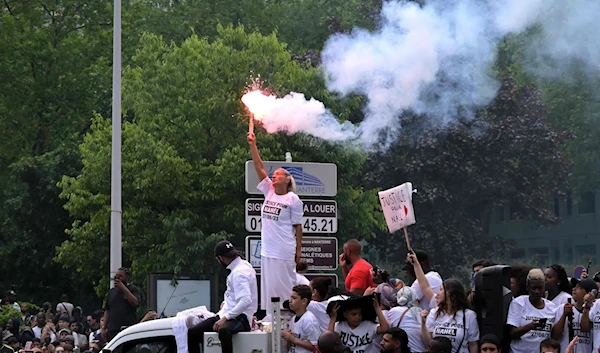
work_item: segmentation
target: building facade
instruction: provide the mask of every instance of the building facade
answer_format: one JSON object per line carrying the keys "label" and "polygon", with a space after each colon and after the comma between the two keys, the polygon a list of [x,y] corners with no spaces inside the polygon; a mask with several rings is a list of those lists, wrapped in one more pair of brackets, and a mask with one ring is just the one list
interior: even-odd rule
{"label": "building facade", "polygon": [[600,205],[600,191],[584,193],[577,202],[573,202],[573,198],[569,195],[566,200],[561,200],[557,197],[550,201],[554,208],[554,212],[561,218],[561,223],[548,227],[537,226],[534,222],[516,219],[515,214],[510,206],[502,208],[496,210],[490,230],[490,235],[499,235],[503,238],[514,242],[514,247],[506,257],[514,261],[521,261],[530,263],[533,259],[536,263],[548,265],[554,263],[587,265],[590,260],[594,264],[600,264],[600,213],[595,205]]}

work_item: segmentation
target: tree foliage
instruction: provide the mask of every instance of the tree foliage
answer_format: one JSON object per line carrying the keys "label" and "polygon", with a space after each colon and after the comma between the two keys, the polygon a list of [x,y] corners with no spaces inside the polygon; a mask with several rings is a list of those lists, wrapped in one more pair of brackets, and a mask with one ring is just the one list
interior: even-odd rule
{"label": "tree foliage", "polygon": [[[247,34],[243,28],[219,27],[219,36],[213,41],[193,36],[180,46],[167,44],[157,35],[144,35],[141,46],[125,74],[124,106],[132,120],[125,123],[123,129],[123,249],[126,263],[130,263],[137,281],[142,281],[149,271],[172,271],[176,273],[213,273],[214,263],[212,249],[216,241],[231,236],[241,248],[244,243],[244,165],[249,156],[246,140],[246,132],[240,99],[248,82],[249,72],[254,69],[273,89],[309,91],[327,98],[320,75],[316,69],[305,69],[292,60],[284,45],[273,35]],[[98,289],[105,290],[108,258],[110,207],[110,121],[97,117],[81,148],[83,171],[78,177],[65,177],[61,183],[67,210],[77,220],[68,231],[70,238],[60,246],[57,259],[65,266],[76,268],[80,275],[91,281],[105,280]],[[289,150],[296,160],[337,162],[340,176],[340,219],[342,234],[372,234],[372,223],[377,220],[377,204],[372,192],[365,192],[351,182],[359,176],[366,155],[337,146],[329,146],[305,136],[270,135],[259,133],[259,143],[265,160],[279,159]],[[98,264],[88,264],[81,257],[94,251],[102,261]]]}
{"label": "tree foliage", "polygon": [[[64,230],[72,222],[61,201],[56,183],[65,175],[76,175],[80,164],[76,149],[94,111],[108,111],[110,75],[108,58],[111,52],[109,33],[103,30],[108,12],[103,3],[84,4],[74,0],[52,1],[7,1],[0,5],[0,128],[1,135],[0,144],[0,235],[3,245],[0,251],[4,260],[0,265],[2,289],[14,288],[22,299],[32,299],[40,301],[56,298],[71,285],[72,273],[63,271],[52,260],[56,254],[54,248],[67,238]],[[90,290],[82,283],[71,294],[76,298],[79,292]]]}

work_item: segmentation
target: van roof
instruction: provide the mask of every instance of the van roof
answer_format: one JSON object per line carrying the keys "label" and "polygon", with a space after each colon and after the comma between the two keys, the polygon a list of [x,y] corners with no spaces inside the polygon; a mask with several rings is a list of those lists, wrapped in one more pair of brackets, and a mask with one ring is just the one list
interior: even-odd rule
{"label": "van roof", "polygon": [[116,337],[107,344],[104,348],[112,350],[125,341],[125,336],[127,341],[134,339],[140,339],[159,336],[173,336],[172,321],[176,318],[164,318],[162,319],[151,320],[139,323],[129,327],[118,333]]}

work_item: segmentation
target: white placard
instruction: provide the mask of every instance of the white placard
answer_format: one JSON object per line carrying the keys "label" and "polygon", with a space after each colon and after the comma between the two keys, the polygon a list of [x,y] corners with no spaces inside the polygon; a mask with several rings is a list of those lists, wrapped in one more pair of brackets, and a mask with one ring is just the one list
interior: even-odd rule
{"label": "white placard", "polygon": [[401,185],[378,193],[380,201],[383,211],[390,233],[392,233],[403,228],[416,223],[412,201],[412,195],[413,191],[412,187],[412,183],[408,182]]}

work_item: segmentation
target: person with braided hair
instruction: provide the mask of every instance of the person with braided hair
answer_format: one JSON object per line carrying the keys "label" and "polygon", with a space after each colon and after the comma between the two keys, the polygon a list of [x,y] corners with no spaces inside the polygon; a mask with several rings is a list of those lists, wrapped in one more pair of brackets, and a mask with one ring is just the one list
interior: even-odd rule
{"label": "person with braided hair", "polygon": [[558,307],[562,306],[568,302],[572,297],[571,293],[572,291],[571,285],[568,279],[567,273],[563,267],[557,264],[553,264],[546,269],[544,273],[545,277],[545,285],[546,293],[545,298],[553,302]]}

